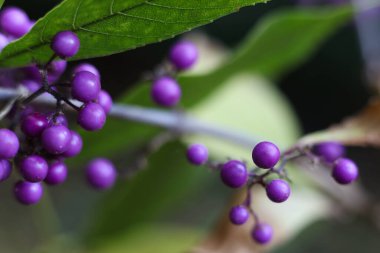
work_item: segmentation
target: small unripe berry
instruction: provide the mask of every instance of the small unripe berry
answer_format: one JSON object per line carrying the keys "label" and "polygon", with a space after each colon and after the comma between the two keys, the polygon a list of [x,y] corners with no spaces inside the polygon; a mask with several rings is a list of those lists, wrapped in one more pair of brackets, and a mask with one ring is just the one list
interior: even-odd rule
{"label": "small unripe berry", "polygon": [[51,45],[52,50],[56,53],[55,54],[62,58],[68,58],[73,56],[76,55],[79,50],[80,44],[80,42],[78,36],[74,33],[70,31],[63,31],[58,33],[53,37],[53,39]]}
{"label": "small unripe berry", "polygon": [[187,150],[187,157],[189,162],[195,165],[202,165],[206,163],[208,159],[208,151],[206,147],[204,145],[200,144],[193,144],[189,146]]}
{"label": "small unripe berry", "polygon": [[39,202],[43,195],[43,187],[41,183],[39,182],[35,183],[24,181],[20,181],[15,184],[14,189],[14,193],[17,200],[21,203],[25,205],[30,205],[35,204]]}
{"label": "small unripe berry", "polygon": [[245,223],[246,223],[249,218],[250,214],[249,210],[243,205],[238,205],[240,206],[236,206],[231,209],[229,214],[229,218],[232,223],[236,225],[241,225]]}
{"label": "small unripe berry", "polygon": [[44,182],[50,185],[57,185],[62,183],[66,180],[67,176],[67,168],[65,164],[63,162],[59,161],[54,161],[56,162],[51,163],[49,167],[49,170],[45,179]]}
{"label": "small unripe berry", "polygon": [[339,158],[343,157],[345,154],[345,147],[339,143],[337,142],[329,141],[327,142],[322,142],[317,144],[312,148],[312,152],[316,155],[321,157],[327,162],[333,162]]}
{"label": "small unripe berry", "polygon": [[16,156],[17,153],[19,149],[19,141],[17,136],[13,131],[6,129],[0,129],[0,159],[11,159]]}
{"label": "small unripe berry", "polygon": [[104,125],[106,121],[106,114],[102,106],[96,103],[90,102],[89,102],[82,107],[78,114],[77,121],[80,126],[86,130],[91,131],[96,131],[101,129]]}
{"label": "small unripe berry", "polygon": [[280,151],[276,145],[270,142],[268,142],[264,141],[257,144],[254,148],[252,152],[252,157],[253,161],[258,167],[266,169],[272,168],[276,165],[280,158]]}
{"label": "small unripe berry", "polygon": [[0,182],[7,180],[11,174],[12,170],[12,165],[9,160],[1,159],[0,162]]}
{"label": "small unripe berry", "polygon": [[65,152],[69,147],[69,145],[71,138],[71,134],[70,130],[66,127],[62,125],[55,125],[47,128],[42,132],[41,139],[42,145],[46,151],[50,153],[51,154],[61,154]]}
{"label": "small unripe berry", "polygon": [[74,76],[71,83],[71,93],[73,97],[74,98],[80,101],[85,102],[89,102],[98,99],[99,93],[101,89],[101,85],[98,76],[95,75],[90,72],[86,71],[80,71],[82,72],[77,72]]}
{"label": "small unripe berry", "polygon": [[159,105],[167,107],[171,107],[176,105],[179,101],[181,97],[181,89],[177,82],[173,78],[166,76],[158,78],[154,81],[151,90],[151,95],[153,100]]}
{"label": "small unripe berry", "polygon": [[221,169],[221,178],[224,183],[225,184],[230,187],[235,188],[239,188],[245,185],[248,179],[248,173],[245,164],[240,161],[234,160],[230,160],[223,165]]}
{"label": "small unripe berry", "polygon": [[341,158],[336,161],[332,171],[332,175],[336,182],[340,184],[348,184],[356,180],[359,174],[358,168],[356,164],[351,160],[346,158]]}
{"label": "small unripe berry", "polygon": [[285,181],[281,179],[274,179],[267,184],[266,188],[266,192],[269,199],[274,202],[279,203],[286,201],[289,198],[291,191],[289,184]]}
{"label": "small unripe berry", "polygon": [[88,183],[93,187],[100,190],[111,188],[114,184],[116,180],[117,174],[117,172],[111,161],[107,159],[103,158],[98,158],[93,160],[87,165],[86,170],[86,175]]}
{"label": "small unripe berry", "polygon": [[26,180],[30,182],[39,182],[45,179],[47,175],[48,171],[48,165],[46,161],[43,157],[36,155],[31,155],[31,156],[24,157],[20,163],[20,171],[24,178]]}
{"label": "small unripe berry", "polygon": [[257,223],[251,233],[252,238],[258,243],[261,244],[265,244],[271,241],[273,234],[273,230],[271,226],[267,224],[263,223],[259,223],[258,225]]}
{"label": "small unripe berry", "polygon": [[197,60],[198,58],[198,50],[195,44],[189,41],[181,41],[177,43],[171,48],[169,57],[171,62],[177,69],[181,70],[185,70],[191,68]]}

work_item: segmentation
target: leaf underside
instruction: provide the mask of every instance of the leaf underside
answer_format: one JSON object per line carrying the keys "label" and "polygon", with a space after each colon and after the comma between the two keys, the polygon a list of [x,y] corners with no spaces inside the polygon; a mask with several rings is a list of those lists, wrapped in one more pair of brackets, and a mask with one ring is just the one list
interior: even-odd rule
{"label": "leaf underside", "polygon": [[242,7],[256,4],[265,0],[154,0],[148,1],[142,0],[66,0],[59,5],[38,21],[30,32],[22,38],[6,47],[0,56],[0,67],[15,67],[29,64],[33,62],[43,63],[47,61],[53,53],[49,46],[53,37],[58,31],[71,30],[77,33],[81,41],[81,46],[78,54],[69,60],[75,60],[103,56],[120,52],[173,37],[178,34],[190,30],[195,27],[212,22],[215,19],[235,11]]}

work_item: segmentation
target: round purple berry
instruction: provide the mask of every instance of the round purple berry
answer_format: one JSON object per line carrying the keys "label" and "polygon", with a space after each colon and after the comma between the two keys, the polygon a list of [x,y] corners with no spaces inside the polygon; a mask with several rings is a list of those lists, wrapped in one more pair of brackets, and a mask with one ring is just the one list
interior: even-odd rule
{"label": "round purple berry", "polygon": [[271,241],[273,234],[273,230],[271,226],[265,223],[258,223],[260,224],[256,224],[252,231],[251,235],[254,240],[258,243],[261,244],[265,244]]}
{"label": "round purple berry", "polygon": [[181,97],[181,89],[177,82],[173,78],[166,76],[159,78],[154,81],[152,86],[151,93],[152,99],[159,105],[167,107],[171,107],[176,105],[179,101]]}
{"label": "round purple berry", "polygon": [[188,69],[192,67],[197,60],[198,56],[198,50],[196,46],[192,42],[188,41],[181,41],[177,43],[171,48],[169,57],[171,62],[177,69],[182,70]]}
{"label": "round purple berry", "polygon": [[279,203],[286,201],[289,197],[291,192],[291,188],[287,182],[281,179],[275,179],[271,181],[266,185],[266,192],[269,199],[274,202]]}
{"label": "round purple berry", "polygon": [[62,125],[54,125],[56,126],[51,126],[45,129],[42,133],[41,139],[42,145],[46,151],[52,154],[61,154],[66,151],[69,147],[69,145],[71,138],[71,134],[70,130],[66,127]]}
{"label": "round purple berry", "polygon": [[317,144],[312,148],[312,152],[316,155],[321,157],[327,162],[333,162],[339,158],[343,157],[345,154],[345,147],[339,143],[337,142],[332,141],[328,141],[326,142],[322,142]]}
{"label": "round purple berry", "polygon": [[90,72],[86,71],[80,71],[82,72],[77,72],[74,76],[71,83],[71,93],[73,97],[74,98],[80,101],[84,102],[88,102],[93,100],[98,99],[99,94],[101,87],[100,81],[98,77]]}
{"label": "round purple berry", "polygon": [[74,33],[70,31],[63,31],[56,34],[53,39],[51,45],[52,50],[56,53],[55,54],[62,58],[66,58],[71,57],[77,54],[78,50],[79,52],[80,42],[78,36]]}
{"label": "round purple berry", "polygon": [[19,149],[19,141],[17,136],[13,131],[6,129],[0,129],[0,159],[11,159],[16,156],[17,153]]}
{"label": "round purple berry", "polygon": [[232,223],[236,225],[241,225],[247,222],[248,218],[249,220],[250,213],[246,207],[242,205],[240,205],[232,208],[229,213],[229,218]]}
{"label": "round purple berry", "polygon": [[59,161],[56,161],[51,164],[50,164],[48,172],[44,182],[50,185],[57,185],[62,183],[66,180],[67,176],[67,168],[65,164],[63,162]]}
{"label": "round purple berry", "polygon": [[20,181],[15,184],[14,189],[14,193],[17,200],[21,203],[26,205],[30,205],[35,204],[39,202],[43,195],[43,187],[41,183],[40,182],[32,183],[34,182]]}
{"label": "round purple berry", "polygon": [[17,38],[21,37],[22,36],[28,32],[30,28],[30,21],[26,13],[22,10],[16,7],[8,7],[3,10],[2,11],[0,17],[0,26],[3,31],[8,34]]}
{"label": "round purple berry", "polygon": [[0,53],[9,43],[9,39],[4,35],[0,33]]}
{"label": "round purple berry", "polygon": [[10,161],[3,159],[1,159],[0,162],[0,182],[4,181],[9,178],[10,174],[11,176],[12,169],[12,165]]}
{"label": "round purple berry", "polygon": [[68,149],[62,154],[65,157],[73,157],[77,155],[81,152],[83,146],[83,142],[81,137],[77,132],[73,131],[71,131],[71,140],[70,140]]}
{"label": "round purple berry", "polygon": [[23,119],[21,123],[21,129],[26,136],[31,137],[35,137],[40,136],[43,131],[48,125],[48,121],[46,116],[42,114],[38,113],[32,113],[23,118]]}
{"label": "round purple berry", "polygon": [[240,161],[234,160],[230,160],[223,165],[221,169],[221,178],[224,183],[225,184],[230,187],[235,188],[239,188],[245,185],[248,179],[248,173],[245,164]]}
{"label": "round purple berry", "polygon": [[82,107],[78,114],[78,116],[77,121],[80,126],[86,130],[90,131],[94,131],[99,130],[104,126],[106,119],[106,114],[102,106],[96,103],[90,102],[89,102]]}
{"label": "round purple berry", "polygon": [[62,113],[57,114],[53,112],[49,116],[50,120],[49,121],[49,126],[60,125],[64,125],[62,126],[68,127],[68,121],[64,114]]}
{"label": "round purple berry", "polygon": [[189,146],[187,150],[187,157],[189,162],[195,165],[202,165],[206,163],[208,159],[208,150],[204,145],[200,144],[193,144]]}
{"label": "round purple berry", "polygon": [[93,160],[87,165],[86,170],[86,175],[88,183],[93,187],[97,189],[106,189],[111,188],[114,184],[116,180],[117,174],[117,172],[112,162],[107,159],[103,158],[98,158]]}
{"label": "round purple berry", "polygon": [[60,60],[52,62],[48,69],[48,79],[49,83],[53,83],[57,81],[61,76],[64,72],[66,68],[67,64],[68,63],[64,60]]}
{"label": "round purple berry", "polygon": [[270,142],[265,141],[257,144],[254,148],[252,152],[252,157],[253,161],[258,167],[266,169],[272,168],[276,165],[280,158],[280,151],[276,145]]}
{"label": "round purple berry", "polygon": [[113,103],[112,99],[109,93],[104,90],[101,90],[99,93],[98,99],[98,103],[102,106],[106,114],[108,114],[110,111],[112,107]]}
{"label": "round purple berry", "polygon": [[26,157],[22,159],[19,166],[20,166],[20,171],[24,178],[26,180],[30,182],[39,182],[45,179],[47,175],[48,171],[48,165],[46,161],[43,157],[36,155],[32,155]]}
{"label": "round purple berry", "polygon": [[348,184],[356,180],[359,174],[358,168],[356,164],[351,160],[346,158],[341,158],[336,161],[332,171],[332,175],[336,182],[340,184]]}
{"label": "round purple berry", "polygon": [[79,72],[85,71],[90,72],[95,75],[100,79],[100,74],[98,70],[94,65],[87,63],[82,63],[75,67],[75,70],[74,68],[73,73],[74,75]]}

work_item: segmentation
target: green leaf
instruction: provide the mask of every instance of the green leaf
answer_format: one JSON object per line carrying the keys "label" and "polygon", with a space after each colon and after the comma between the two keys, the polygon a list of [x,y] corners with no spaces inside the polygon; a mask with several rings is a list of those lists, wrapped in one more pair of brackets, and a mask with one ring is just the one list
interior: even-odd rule
{"label": "green leaf", "polygon": [[77,33],[81,41],[81,47],[79,53],[69,60],[74,60],[102,56],[125,51],[131,49],[151,43],[158,42],[194,28],[208,23],[220,17],[235,11],[242,7],[255,4],[266,0],[149,0],[126,0],[122,1],[110,0],[66,0],[59,5],[38,21],[33,28],[27,35],[6,47],[0,57],[0,67],[12,67],[26,65],[35,61],[43,63],[47,61],[53,53],[49,46],[53,37],[58,31],[71,30]]}
{"label": "green leaf", "polygon": [[4,0],[0,0],[0,8],[1,8],[4,2]]}

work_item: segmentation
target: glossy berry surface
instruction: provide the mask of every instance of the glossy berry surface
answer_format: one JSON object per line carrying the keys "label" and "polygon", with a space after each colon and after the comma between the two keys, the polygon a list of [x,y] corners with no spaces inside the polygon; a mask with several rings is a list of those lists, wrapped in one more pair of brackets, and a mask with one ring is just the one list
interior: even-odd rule
{"label": "glossy berry surface", "polygon": [[271,240],[273,236],[273,229],[270,225],[263,223],[259,223],[258,225],[257,223],[251,233],[252,238],[258,243],[261,244],[265,244],[271,241]]}
{"label": "glossy berry surface", "polygon": [[73,157],[77,155],[81,152],[83,146],[83,142],[81,137],[77,132],[73,131],[71,131],[71,139],[68,145],[68,147],[66,151],[62,154],[65,157]]}
{"label": "glossy berry surface", "polygon": [[344,146],[337,142],[330,141],[328,142],[322,142],[317,144],[313,147],[312,152],[316,155],[322,157],[325,161],[329,162],[333,162],[339,158],[343,157],[346,153],[345,148]]}
{"label": "glossy berry surface", "polygon": [[246,206],[240,205],[232,208],[229,213],[229,218],[232,223],[236,225],[241,225],[245,223],[246,223],[250,216],[250,213]]}
{"label": "glossy berry surface", "polygon": [[0,159],[10,159],[14,157],[17,153],[19,149],[19,141],[17,136],[13,131],[6,129],[0,129]]}
{"label": "glossy berry surface", "polygon": [[71,138],[71,134],[70,130],[66,127],[62,125],[54,125],[56,126],[51,126],[45,129],[42,134],[41,137],[42,146],[43,146],[45,150],[51,154],[61,154],[66,151],[69,147],[69,145]]}
{"label": "glossy berry surface", "polygon": [[92,73],[87,71],[80,71],[82,72],[77,72],[74,76],[71,83],[71,93],[73,97],[74,98],[80,101],[84,102],[88,102],[93,100],[98,99],[99,94],[101,87],[100,81],[98,77]]}
{"label": "glossy berry surface", "polygon": [[151,93],[152,99],[159,105],[167,107],[171,107],[176,105],[179,101],[181,97],[181,91],[180,87],[177,82],[177,81],[170,77],[166,76],[158,78],[154,81],[152,86]]}
{"label": "glossy berry surface", "polygon": [[266,188],[266,192],[269,199],[274,202],[279,203],[286,201],[289,198],[291,191],[289,184],[285,181],[281,179],[274,179],[267,184]]}
{"label": "glossy berry surface", "polygon": [[50,185],[57,185],[62,183],[66,180],[67,176],[67,168],[65,164],[63,162],[59,161],[54,161],[56,162],[51,163],[46,177],[44,181],[46,183]]}
{"label": "glossy berry surface", "polygon": [[208,150],[204,145],[200,144],[193,144],[189,146],[187,150],[187,158],[189,162],[195,165],[201,165],[206,163],[208,159]]}
{"label": "glossy berry surface", "polygon": [[73,71],[74,76],[77,73],[82,71],[86,71],[90,72],[95,75],[100,79],[100,74],[98,70],[94,65],[87,63],[82,63],[75,67],[75,69]]}
{"label": "glossy berry surface", "polygon": [[17,38],[21,37],[22,36],[28,32],[30,28],[30,21],[26,13],[22,10],[18,8],[14,7],[8,7],[3,10],[2,11],[0,17],[0,26],[3,31],[8,34]]}
{"label": "glossy berry surface", "polygon": [[98,103],[102,106],[106,114],[108,114],[110,111],[112,107],[113,103],[112,99],[109,93],[104,90],[101,90],[99,93],[98,99]]}
{"label": "glossy berry surface", "polygon": [[86,130],[90,131],[94,131],[99,130],[103,127],[106,121],[106,114],[102,106],[96,103],[90,102],[86,104],[81,108],[80,112],[79,110],[77,121],[80,126]]}
{"label": "glossy berry surface", "polygon": [[230,160],[223,165],[221,169],[221,178],[225,185],[226,185],[233,188],[239,188],[245,185],[248,179],[248,173],[245,164],[239,161],[235,160]]}
{"label": "glossy berry surface", "polygon": [[270,142],[265,141],[257,144],[254,148],[252,152],[252,157],[253,161],[258,167],[266,169],[272,168],[276,165],[280,158],[280,151],[276,145]]}
{"label": "glossy berry surface", "polygon": [[25,135],[29,136],[30,137],[36,137],[41,135],[41,134],[45,129],[48,125],[48,121],[46,116],[42,114],[38,113],[33,113],[23,118],[23,119],[21,123],[21,129]]}
{"label": "glossy berry surface", "polygon": [[68,127],[68,121],[64,114],[61,114],[55,115],[55,113],[51,113],[49,116],[49,126],[60,125],[64,125],[62,126]]}
{"label": "glossy berry surface", "polygon": [[63,58],[68,58],[73,56],[79,51],[80,43],[79,39],[76,34],[70,31],[63,31],[56,34],[53,39],[51,45],[52,50],[60,57]]}
{"label": "glossy berry surface", "polygon": [[30,205],[35,204],[39,202],[43,195],[43,187],[41,183],[39,182],[35,183],[24,181],[20,181],[15,184],[14,189],[14,193],[17,200],[21,203],[26,205]]}
{"label": "glossy berry surface", "polygon": [[111,161],[107,159],[103,158],[98,158],[93,160],[87,165],[86,170],[86,175],[88,183],[93,187],[97,189],[107,189],[113,186],[116,180],[117,174],[117,172]]}
{"label": "glossy berry surface", "polygon": [[24,158],[22,160],[19,165],[21,174],[23,175],[24,179],[30,182],[39,182],[45,179],[47,175],[48,171],[48,165],[46,161],[43,157],[36,155],[32,155]]}
{"label": "glossy berry surface", "polygon": [[198,50],[194,43],[193,43],[189,41],[181,41],[177,43],[171,48],[169,57],[171,62],[177,69],[181,70],[185,70],[191,68],[197,60],[198,58]]}
{"label": "glossy berry surface", "polygon": [[11,174],[12,170],[12,166],[11,162],[5,159],[0,159],[0,182],[7,180]]}
{"label": "glossy berry surface", "polygon": [[348,184],[356,180],[359,174],[358,168],[356,164],[351,160],[346,158],[341,158],[336,161],[332,171],[332,175],[336,182],[340,184]]}

